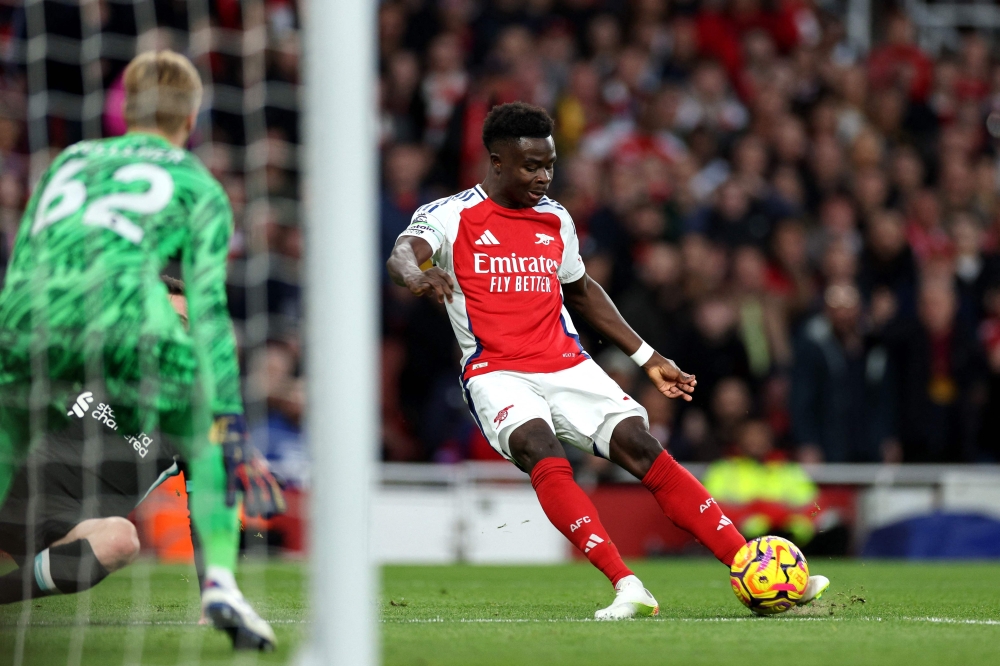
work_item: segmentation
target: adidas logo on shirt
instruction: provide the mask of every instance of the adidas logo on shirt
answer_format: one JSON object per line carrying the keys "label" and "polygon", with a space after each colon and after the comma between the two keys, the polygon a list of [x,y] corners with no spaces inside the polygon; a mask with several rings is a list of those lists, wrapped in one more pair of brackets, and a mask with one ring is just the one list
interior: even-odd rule
{"label": "adidas logo on shirt", "polygon": [[475,241],[475,245],[499,245],[500,243],[498,239],[487,229],[479,239]]}
{"label": "adidas logo on shirt", "polygon": [[717,532],[727,526],[732,525],[732,521],[727,517],[723,515],[719,522],[719,524],[717,527]]}

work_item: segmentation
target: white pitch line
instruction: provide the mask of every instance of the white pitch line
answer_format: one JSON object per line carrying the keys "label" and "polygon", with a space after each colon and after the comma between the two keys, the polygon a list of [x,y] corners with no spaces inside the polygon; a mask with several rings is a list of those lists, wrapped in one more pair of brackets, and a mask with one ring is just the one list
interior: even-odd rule
{"label": "white pitch line", "polygon": [[950,618],[928,617],[918,618],[904,617],[899,619],[905,621],[934,623],[953,624],[981,625],[996,626],[1000,626],[1000,620],[986,620],[964,619]]}
{"label": "white pitch line", "polygon": [[[1000,620],[986,620],[928,617],[904,617],[884,619],[880,617],[801,617],[791,616],[779,618],[757,618],[753,617],[735,618],[661,618],[654,620],[659,622],[720,623],[761,622],[765,621],[778,622],[840,622],[844,621],[885,622],[895,621],[929,623],[989,626],[1000,626]],[[473,618],[447,619],[439,618],[389,619],[380,620],[384,624],[488,624],[575,623],[595,623],[600,621],[590,618],[565,618],[535,619],[513,618]]]}
{"label": "white pitch line", "polygon": [[[743,617],[693,618],[657,618],[654,622],[716,623],[771,622],[834,622],[853,621],[872,622],[895,621],[921,623],[987,626],[1000,626],[1000,620],[986,620],[934,617],[901,617],[884,619],[880,617],[839,617],[789,616],[769,618]],[[379,623],[386,624],[502,624],[595,623],[600,621],[590,618],[558,618],[540,619],[518,618],[467,618],[449,619],[437,618],[383,619]],[[155,626],[199,626],[196,621],[163,621],[106,622],[85,622],[81,623],[42,621],[30,623],[30,627],[70,627],[81,626],[104,627]],[[273,625],[300,625],[309,624],[310,620],[268,620]],[[0,626],[0,632],[12,627]]]}
{"label": "white pitch line", "polygon": [[[43,627],[47,628],[58,627],[68,627],[85,626],[98,628],[103,627],[159,626],[202,626],[211,627],[211,625],[201,625],[196,621],[173,621],[169,620],[157,621],[145,621],[102,622],[73,622],[39,621],[29,623],[28,627]],[[309,624],[308,620],[289,620],[268,620],[271,625],[284,625]],[[15,625],[6,626],[0,624],[0,633],[8,628],[13,629]]]}

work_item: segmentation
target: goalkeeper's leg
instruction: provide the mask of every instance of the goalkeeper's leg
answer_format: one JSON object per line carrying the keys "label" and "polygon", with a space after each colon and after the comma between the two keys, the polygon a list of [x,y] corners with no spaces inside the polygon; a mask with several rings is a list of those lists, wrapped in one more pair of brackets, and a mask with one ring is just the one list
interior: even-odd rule
{"label": "goalkeeper's leg", "polygon": [[239,544],[239,504],[226,506],[227,479],[221,446],[211,445],[208,441],[208,426],[196,429],[199,437],[188,440],[189,448],[186,456],[190,475],[190,505],[191,519],[202,545],[206,565],[204,586],[202,592],[202,609],[213,625],[229,634],[235,648],[272,650],[276,642],[273,631],[266,621],[262,620],[245,600],[236,583],[234,576]]}
{"label": "goalkeeper's leg", "polygon": [[197,446],[188,460],[191,485],[190,508],[192,521],[201,540],[205,556],[206,571],[223,570],[232,573],[236,566],[239,543],[239,505],[226,506],[225,498],[227,482],[221,447],[210,446],[206,443]]}

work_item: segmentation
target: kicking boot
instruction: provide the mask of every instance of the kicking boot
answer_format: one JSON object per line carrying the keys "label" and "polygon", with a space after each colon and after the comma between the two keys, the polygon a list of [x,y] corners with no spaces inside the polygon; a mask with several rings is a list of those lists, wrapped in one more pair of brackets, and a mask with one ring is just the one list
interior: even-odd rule
{"label": "kicking boot", "polygon": [[798,606],[803,606],[821,598],[830,585],[830,581],[827,577],[820,575],[810,576],[805,592],[801,598],[796,602]]}
{"label": "kicking boot", "polygon": [[621,579],[615,587],[616,591],[616,597],[612,604],[605,608],[595,612],[595,620],[616,620],[640,617],[658,616],[659,608],[658,603],[649,591],[645,589],[641,581],[634,575],[630,575]]}

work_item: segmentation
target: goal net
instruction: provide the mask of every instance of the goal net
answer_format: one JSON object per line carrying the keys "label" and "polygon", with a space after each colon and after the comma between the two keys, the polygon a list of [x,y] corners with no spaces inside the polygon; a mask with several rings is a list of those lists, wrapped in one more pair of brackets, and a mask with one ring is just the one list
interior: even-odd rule
{"label": "goal net", "polygon": [[[28,198],[59,152],[79,141],[117,136],[125,133],[123,71],[133,57],[144,51],[170,49],[187,56],[197,66],[205,92],[189,146],[223,187],[234,211],[235,229],[230,242],[226,292],[237,338],[243,400],[251,439],[287,485],[288,514],[269,520],[243,518],[237,579],[244,594],[278,634],[278,661],[291,660],[307,634],[307,568],[303,563],[310,467],[303,431],[306,396],[301,268],[304,260],[300,112],[304,3],[287,0],[0,0],[0,46],[3,54],[0,103],[0,277],[5,273]],[[226,636],[199,625],[198,581],[188,521],[184,475],[157,486],[129,516],[142,543],[139,558],[88,591],[0,606],[0,662],[17,664],[56,663],[229,663],[232,653]],[[89,424],[79,448],[83,516],[99,517],[107,451]],[[27,489],[26,519],[37,521],[43,513],[42,489],[50,490],[51,460],[32,454],[23,471]],[[38,529],[26,528],[25,558],[0,557],[0,575],[9,574],[44,547]],[[80,406],[95,422],[99,400]],[[171,261],[164,273],[182,278],[178,261]],[[238,663],[256,663],[257,654],[239,656]],[[45,382],[32,383],[33,392],[50,390]]]}

